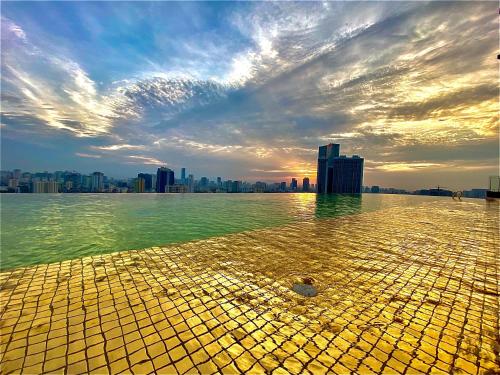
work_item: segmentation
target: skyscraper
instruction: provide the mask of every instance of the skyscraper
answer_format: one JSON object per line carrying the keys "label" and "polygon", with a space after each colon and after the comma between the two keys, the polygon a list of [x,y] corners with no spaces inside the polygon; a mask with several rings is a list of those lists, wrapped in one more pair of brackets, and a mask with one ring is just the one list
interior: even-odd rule
{"label": "skyscraper", "polygon": [[327,144],[329,145],[319,147],[317,181],[317,193],[334,193],[357,194],[362,193],[363,171],[364,159],[356,155],[352,157],[343,156],[339,156],[340,144]]}
{"label": "skyscraper", "polygon": [[296,178],[292,178],[291,180],[291,184],[290,187],[292,191],[296,191],[297,189],[298,183],[297,185],[297,180]]}
{"label": "skyscraper", "polygon": [[174,173],[171,169],[165,167],[161,167],[157,169],[156,191],[159,193],[163,193],[168,192],[168,186],[173,186],[175,182]]}
{"label": "skyscraper", "polygon": [[[328,192],[345,194],[358,194],[362,193],[363,171],[364,159],[356,155],[352,157],[341,156],[333,159],[332,175],[332,179],[328,186],[327,190]],[[330,174],[330,167],[329,169],[329,176]]]}
{"label": "skyscraper", "polygon": [[103,192],[104,190],[104,174],[101,172],[94,172],[91,177],[91,192]]}
{"label": "skyscraper", "polygon": [[181,168],[181,181],[183,185],[186,181],[185,182],[186,178],[186,170],[183,166],[183,168]]}
{"label": "skyscraper", "polygon": [[138,175],[138,179],[142,178],[143,180],[144,178],[144,190],[145,192],[149,192],[152,191],[153,187],[153,175],[144,173],[139,173]]}
{"label": "skyscraper", "polygon": [[134,187],[134,191],[137,193],[144,193],[145,191],[145,179],[141,177],[139,177],[135,180]]}
{"label": "skyscraper", "polygon": [[310,189],[310,181],[308,177],[304,177],[303,180],[302,189],[304,192],[308,192]]}
{"label": "skyscraper", "polygon": [[330,144],[319,147],[318,163],[317,176],[317,193],[323,193],[327,192],[328,168],[332,166],[333,158],[338,157],[340,150],[340,144]]}
{"label": "skyscraper", "polygon": [[189,193],[193,193],[194,191],[194,175],[190,173],[187,180],[188,190]]}

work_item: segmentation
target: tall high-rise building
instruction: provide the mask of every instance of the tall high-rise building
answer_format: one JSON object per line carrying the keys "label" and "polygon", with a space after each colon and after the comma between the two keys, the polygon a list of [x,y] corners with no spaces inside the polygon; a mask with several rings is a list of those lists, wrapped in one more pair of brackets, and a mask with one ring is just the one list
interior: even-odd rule
{"label": "tall high-rise building", "polygon": [[296,191],[297,189],[298,183],[297,185],[297,180],[296,178],[292,178],[291,180],[291,184],[290,187],[292,191]]}
{"label": "tall high-rise building", "polygon": [[189,174],[187,181],[188,191],[189,193],[193,193],[194,191],[194,176],[193,174]]}
{"label": "tall high-rise building", "polygon": [[134,187],[134,191],[137,193],[144,193],[145,191],[145,179],[141,177],[139,177],[135,180]]}
{"label": "tall high-rise building", "polygon": [[221,177],[217,177],[217,186],[220,187],[222,186],[222,179]]}
{"label": "tall high-rise building", "polygon": [[285,192],[287,188],[286,186],[286,182],[281,182],[280,185],[280,190],[281,192]]}
{"label": "tall high-rise building", "polygon": [[92,177],[87,175],[83,175],[82,178],[82,189],[84,192],[88,192],[91,191]]}
{"label": "tall high-rise building", "polygon": [[[362,192],[363,173],[364,159],[354,154],[352,157],[341,156],[333,159],[332,175],[331,188],[328,185],[328,192],[330,188],[332,193],[351,194],[361,194]],[[330,167],[329,169],[329,176],[330,174]]]}
{"label": "tall high-rise building", "polygon": [[181,181],[184,185],[186,178],[186,170],[183,166],[183,168],[181,168]]}
{"label": "tall high-rise building", "polygon": [[323,193],[327,192],[328,170],[333,164],[333,159],[339,156],[340,148],[340,144],[330,144],[319,147],[318,161],[317,176],[317,193]]}
{"label": "tall high-rise building", "polygon": [[308,192],[310,189],[310,181],[308,177],[304,177],[303,180],[302,189],[304,192]]}
{"label": "tall high-rise building", "polygon": [[331,144],[319,147],[317,181],[317,193],[324,193],[361,194],[362,192],[364,159],[356,155],[352,157],[343,156],[339,156],[340,145],[336,144]]}
{"label": "tall high-rise building", "polygon": [[104,190],[104,174],[101,172],[94,172],[91,177],[91,191],[94,192],[103,192]]}
{"label": "tall high-rise building", "polygon": [[69,172],[71,173],[67,173],[64,177],[64,182],[71,182],[69,190],[77,191],[81,188],[82,182],[82,177],[79,173],[75,172]]}
{"label": "tall high-rise building", "polygon": [[138,175],[138,179],[140,179],[140,178],[144,179],[144,192],[151,192],[153,189],[153,175],[145,173],[139,173]]}
{"label": "tall high-rise building", "polygon": [[157,171],[156,188],[156,192],[159,193],[164,193],[169,191],[168,187],[173,185],[175,184],[175,180],[174,173],[171,169],[164,167],[160,167]]}
{"label": "tall high-rise building", "polygon": [[56,181],[49,181],[45,182],[45,192],[48,193],[58,193],[59,191],[59,183]]}
{"label": "tall high-rise building", "polygon": [[232,181],[231,186],[231,193],[237,193],[241,192],[241,181]]}

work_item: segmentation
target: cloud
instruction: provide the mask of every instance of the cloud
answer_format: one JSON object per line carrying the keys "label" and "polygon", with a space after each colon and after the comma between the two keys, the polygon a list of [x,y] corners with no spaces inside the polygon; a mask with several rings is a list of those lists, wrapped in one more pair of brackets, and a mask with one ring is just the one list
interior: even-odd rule
{"label": "cloud", "polygon": [[77,153],[79,152],[75,153],[75,155],[80,157],[87,158],[96,158],[98,159],[102,157],[101,155],[92,154],[82,153]]}
{"label": "cloud", "polygon": [[108,151],[123,150],[138,150],[143,149],[146,147],[143,145],[139,145],[119,144],[114,144],[116,145],[98,146],[90,146],[90,148],[98,150]]}
{"label": "cloud", "polygon": [[[434,179],[433,171],[462,164],[485,173],[498,155],[498,92],[490,77],[497,76],[496,54],[498,33],[495,6],[491,3],[433,3],[339,2],[288,3],[270,2],[214,6],[210,3],[177,4],[163,3],[124,7],[117,3],[97,4],[83,10],[77,3],[46,6],[51,15],[61,15],[66,6],[78,12],[50,28],[33,15],[9,2],[2,21],[2,123],[7,125],[9,137],[38,134],[67,134],[80,138],[84,149],[104,152],[115,164],[146,164],[195,165],[202,174],[237,173],[252,179],[275,173],[278,177],[298,173],[314,174],[317,145],[333,141],[342,143],[342,153],[357,153],[378,164],[366,165],[369,179],[413,171]],[[168,22],[159,22],[159,14],[175,14]],[[76,43],[79,26],[85,30]],[[113,26],[105,20],[114,18]],[[140,149],[145,155],[134,155]]]}
{"label": "cloud", "polygon": [[128,163],[135,164],[154,165],[158,166],[163,165],[163,166],[168,164],[167,163],[163,161],[157,159],[153,157],[145,156],[131,155],[127,157],[134,160],[126,162]]}

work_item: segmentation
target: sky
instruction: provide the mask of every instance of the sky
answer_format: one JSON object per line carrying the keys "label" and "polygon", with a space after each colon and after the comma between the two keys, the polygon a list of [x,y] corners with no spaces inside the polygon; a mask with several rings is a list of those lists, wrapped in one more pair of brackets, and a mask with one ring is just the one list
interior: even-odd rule
{"label": "sky", "polygon": [[1,168],[33,171],[75,170],[86,173],[98,170],[112,177],[133,177],[139,172],[153,172],[163,164],[180,174],[181,166],[198,178],[203,176],[254,181],[280,181],[307,176],[315,181],[318,145],[341,143],[341,154],[357,154],[365,158],[364,184],[411,189],[440,186],[457,189],[486,187],[489,175],[499,175],[498,78],[498,2],[371,2],[1,2]]}

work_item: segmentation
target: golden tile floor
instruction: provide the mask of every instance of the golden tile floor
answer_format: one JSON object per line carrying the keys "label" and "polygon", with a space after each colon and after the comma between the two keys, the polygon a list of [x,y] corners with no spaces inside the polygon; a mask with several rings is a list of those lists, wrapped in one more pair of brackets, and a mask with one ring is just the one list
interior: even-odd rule
{"label": "golden tile floor", "polygon": [[[1,274],[1,373],[158,373],[326,373],[456,373],[491,374],[500,372],[499,295],[499,204],[474,201],[455,202],[450,199],[329,220],[318,220],[181,244],[117,253],[13,270]],[[312,277],[319,294],[315,297],[302,297],[291,290],[293,282]]]}

